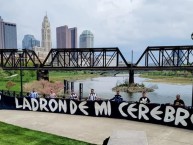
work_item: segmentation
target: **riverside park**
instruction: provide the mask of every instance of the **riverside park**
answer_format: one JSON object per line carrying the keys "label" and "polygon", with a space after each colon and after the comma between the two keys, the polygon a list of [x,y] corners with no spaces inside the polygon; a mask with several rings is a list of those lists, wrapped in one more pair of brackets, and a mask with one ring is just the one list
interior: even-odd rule
{"label": "riverside park", "polygon": [[[192,74],[193,66],[191,61],[193,46],[175,46],[163,47],[148,47],[141,56],[136,63],[128,63],[118,48],[74,49],[71,50],[67,49],[52,49],[45,60],[41,62],[33,51],[24,49],[23,51],[15,50],[1,50],[2,56],[1,67],[1,96],[0,100],[1,124],[1,130],[8,133],[1,134],[1,144],[26,144],[27,141],[31,144],[44,144],[44,142],[50,142],[46,144],[147,144],[151,145],[158,144],[191,144],[191,139],[193,127],[192,94]],[[184,104],[183,106],[176,106],[174,102],[176,94],[180,94]],[[150,101],[149,103],[139,101],[145,91]],[[111,100],[116,95],[121,95],[122,101]],[[71,98],[72,92],[78,95],[78,99]],[[93,92],[96,97],[90,101],[89,97]],[[35,97],[31,97],[29,93],[34,93],[39,94]],[[55,97],[51,96],[50,90],[54,91]],[[178,54],[182,50],[183,56]],[[47,61],[51,56],[51,62]],[[121,94],[115,94],[118,90]],[[107,59],[107,54],[111,57]],[[156,56],[160,53],[160,57]]]}

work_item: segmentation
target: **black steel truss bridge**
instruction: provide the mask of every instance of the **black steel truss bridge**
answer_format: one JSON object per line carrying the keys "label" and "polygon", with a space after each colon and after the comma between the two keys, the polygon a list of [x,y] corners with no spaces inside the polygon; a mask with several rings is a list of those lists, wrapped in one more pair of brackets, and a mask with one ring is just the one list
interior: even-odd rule
{"label": "black steel truss bridge", "polygon": [[190,46],[161,46],[147,47],[140,57],[136,63],[131,63],[126,60],[124,56],[118,48],[82,48],[60,49],[51,49],[46,58],[43,61],[33,50],[24,49],[20,50],[16,49],[0,49],[0,68],[8,70],[15,70],[19,69],[26,70],[106,70],[115,71],[138,70],[193,70],[193,46],[189,45]]}

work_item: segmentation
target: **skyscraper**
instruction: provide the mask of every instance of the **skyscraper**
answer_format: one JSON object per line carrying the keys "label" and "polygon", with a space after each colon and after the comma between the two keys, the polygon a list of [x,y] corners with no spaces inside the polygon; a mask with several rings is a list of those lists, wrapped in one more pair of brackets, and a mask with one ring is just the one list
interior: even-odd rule
{"label": "skyscraper", "polygon": [[70,43],[71,47],[69,48],[77,48],[77,29],[75,26],[74,28],[70,28],[69,30],[70,34]]}
{"label": "skyscraper", "polygon": [[79,41],[79,47],[82,48],[93,48],[94,44],[94,36],[92,32],[88,30],[84,30],[80,36]]}
{"label": "skyscraper", "polygon": [[33,35],[28,35],[30,34],[26,35],[25,35],[22,41],[22,48],[25,49],[31,49],[36,46],[39,47],[40,47],[40,41],[35,39]]}
{"label": "skyscraper", "polygon": [[15,48],[16,50],[17,46],[17,30],[16,25],[15,23],[3,22],[3,18],[2,20],[0,16],[0,49],[11,49]]}
{"label": "skyscraper", "polygon": [[[33,49],[36,53],[40,59],[41,60],[43,61],[46,57],[51,49],[52,45],[51,36],[51,32],[50,23],[48,19],[47,14],[46,17],[45,15],[42,23],[42,27],[41,31],[42,37],[41,47],[40,47],[37,46],[33,47]],[[49,63],[50,61],[50,57],[48,61]]]}
{"label": "skyscraper", "polygon": [[47,16],[48,15],[44,16],[44,19],[42,23],[42,47],[46,50],[44,51],[49,52],[50,51],[52,46],[51,37],[51,32],[50,23]]}
{"label": "skyscraper", "polygon": [[2,20],[0,15],[0,49],[3,49],[4,47],[4,35],[3,22],[3,18]]}
{"label": "skyscraper", "polygon": [[76,27],[72,28],[68,28],[68,26],[64,25],[66,26],[57,27],[56,30],[56,36],[57,44],[57,48],[77,48],[77,29]]}

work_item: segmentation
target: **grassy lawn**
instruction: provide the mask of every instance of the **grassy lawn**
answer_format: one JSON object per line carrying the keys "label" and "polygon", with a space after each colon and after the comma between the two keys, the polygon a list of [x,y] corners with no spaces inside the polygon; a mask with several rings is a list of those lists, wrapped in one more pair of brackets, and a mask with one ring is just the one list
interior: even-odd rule
{"label": "grassy lawn", "polygon": [[95,73],[97,74],[92,74],[88,72],[78,71],[65,71],[67,72],[63,71],[50,71],[49,73],[49,77],[51,81],[63,81],[64,79],[69,81],[72,80],[78,80],[82,79],[91,78],[99,76],[99,74]]}
{"label": "grassy lawn", "polygon": [[35,131],[23,128],[0,122],[0,145],[89,145],[90,143],[83,142],[67,138],[59,136],[46,133],[37,131]]}
{"label": "grassy lawn", "polygon": [[[5,80],[0,80],[0,89],[3,90],[7,90],[6,85],[7,81]],[[11,88],[11,91],[20,91],[20,82],[16,82],[16,81],[13,83],[17,84]]]}

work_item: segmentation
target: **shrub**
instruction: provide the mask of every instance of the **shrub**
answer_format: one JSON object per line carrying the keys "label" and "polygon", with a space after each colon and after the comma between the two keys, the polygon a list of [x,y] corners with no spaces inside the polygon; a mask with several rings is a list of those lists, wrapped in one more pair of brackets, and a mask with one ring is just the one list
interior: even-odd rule
{"label": "shrub", "polygon": [[6,84],[6,88],[9,90],[14,86],[16,85],[14,82],[10,81],[9,80]]}

